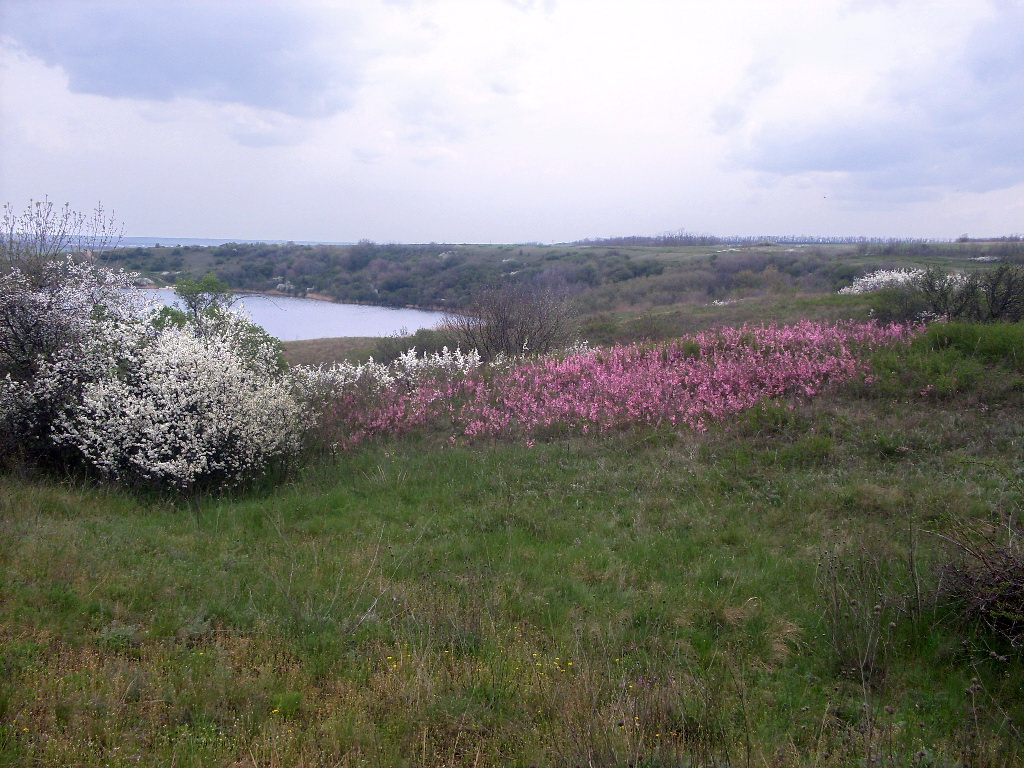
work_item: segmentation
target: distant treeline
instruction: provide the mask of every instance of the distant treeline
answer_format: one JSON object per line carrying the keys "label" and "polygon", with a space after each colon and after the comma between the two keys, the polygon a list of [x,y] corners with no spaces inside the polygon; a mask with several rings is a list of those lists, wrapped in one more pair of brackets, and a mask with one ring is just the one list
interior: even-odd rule
{"label": "distant treeline", "polygon": [[533,282],[570,293],[662,273],[665,264],[648,257],[620,253],[613,248],[600,252],[562,247],[522,245],[476,246],[437,244],[380,244],[365,240],[351,246],[254,243],[230,243],[213,247],[185,246],[117,249],[106,256],[111,265],[139,272],[159,282],[172,283],[181,275],[200,277],[211,271],[233,289],[257,291],[276,290],[297,296],[320,294],[339,301],[393,306],[414,306],[428,308],[459,308],[467,306],[480,287],[496,282]]}
{"label": "distant treeline", "polygon": [[965,234],[956,239],[958,243],[1000,242],[1018,243],[1024,241],[1024,235],[1015,234],[1011,235],[995,237],[973,238]]}
{"label": "distant treeline", "polygon": [[[494,284],[531,283],[572,299],[585,313],[617,308],[655,307],[771,292],[835,292],[866,272],[881,268],[918,268],[937,263],[962,269],[987,268],[986,262],[1024,262],[1024,240],[943,242],[850,238],[808,243],[796,238],[718,238],[680,233],[650,238],[581,241],[583,245],[477,245],[376,243],[365,240],[353,245],[249,243],[232,243],[211,247],[192,246],[121,248],[104,256],[112,265],[141,273],[158,284],[172,284],[185,275],[199,278],[211,272],[234,289],[264,292],[274,290],[295,296],[320,295],[342,302],[459,310],[469,307],[480,290]],[[694,252],[681,247],[695,244],[703,247]]]}
{"label": "distant treeline", "polygon": [[1020,262],[1024,261],[1024,242],[1019,238],[1007,237],[982,240],[958,238],[956,242],[946,242],[938,246],[929,242],[909,240],[890,240],[882,242],[864,242],[857,244],[857,252],[861,255],[891,258],[926,258],[940,248],[942,254],[948,257],[971,259],[985,261],[1001,261]]}
{"label": "distant treeline", "polygon": [[784,245],[848,245],[902,243],[933,244],[950,242],[942,239],[896,238],[879,238],[839,236],[781,235],[749,236],[720,236],[679,231],[652,236],[629,236],[585,239],[572,242],[575,246],[662,247],[701,246],[762,246],[775,244]]}

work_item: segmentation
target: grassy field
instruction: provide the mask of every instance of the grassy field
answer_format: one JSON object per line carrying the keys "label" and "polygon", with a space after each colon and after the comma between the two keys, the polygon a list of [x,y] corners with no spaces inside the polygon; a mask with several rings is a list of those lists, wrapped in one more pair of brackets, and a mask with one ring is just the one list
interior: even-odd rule
{"label": "grassy field", "polygon": [[283,355],[288,365],[329,365],[346,360],[364,360],[376,352],[380,340],[370,337],[342,337],[283,342]]}
{"label": "grassy field", "polygon": [[[325,458],[277,488],[178,505],[27,472],[0,480],[0,764],[53,766],[793,766],[1016,766],[1024,763],[1024,666],[1019,648],[963,611],[946,587],[963,547],[1003,533],[1024,502],[1014,487],[1024,444],[1022,365],[1010,345],[943,345],[877,353],[874,384],[850,384],[792,408],[769,405],[703,434],[642,430],[521,445],[496,442],[457,444],[421,436]],[[671,314],[669,330],[738,321],[762,311],[736,304]],[[791,308],[832,313],[838,305],[788,297]]]}

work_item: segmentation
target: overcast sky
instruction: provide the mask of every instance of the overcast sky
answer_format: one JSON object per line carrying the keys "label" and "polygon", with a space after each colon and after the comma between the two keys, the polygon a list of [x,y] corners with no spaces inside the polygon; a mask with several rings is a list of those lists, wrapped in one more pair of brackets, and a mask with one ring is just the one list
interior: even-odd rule
{"label": "overcast sky", "polygon": [[99,200],[122,220],[131,236],[459,242],[554,241],[679,230],[725,235],[798,234],[956,238],[1024,232],[1024,0],[336,0],[332,2],[187,0],[0,0],[0,199],[19,206],[44,196],[88,210]]}

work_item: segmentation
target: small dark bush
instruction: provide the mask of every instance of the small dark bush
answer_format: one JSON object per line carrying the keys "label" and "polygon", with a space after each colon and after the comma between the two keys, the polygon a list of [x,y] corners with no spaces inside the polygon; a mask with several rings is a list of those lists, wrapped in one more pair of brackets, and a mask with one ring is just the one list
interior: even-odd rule
{"label": "small dark bush", "polygon": [[1016,648],[1024,646],[1024,531],[1020,524],[1021,503],[1024,498],[1024,477],[1006,477],[1010,492],[1014,495],[1013,505],[995,530],[981,531],[964,528],[946,539],[956,546],[958,557],[945,569],[948,592],[957,602],[964,618],[977,620],[994,632],[1008,640]]}
{"label": "small dark bush", "polygon": [[970,618],[977,618],[992,630],[1005,637],[1017,648],[1024,643],[1024,549],[1018,532],[1011,543],[997,547],[987,542],[977,547],[969,547],[963,558],[949,569],[950,594],[958,600],[965,615]]}
{"label": "small dark bush", "polygon": [[550,291],[543,287],[522,283],[494,284],[476,294],[465,315],[452,315],[448,322],[462,350],[476,349],[484,360],[491,360],[500,355],[544,354],[566,346],[574,337],[574,319],[567,305]]}

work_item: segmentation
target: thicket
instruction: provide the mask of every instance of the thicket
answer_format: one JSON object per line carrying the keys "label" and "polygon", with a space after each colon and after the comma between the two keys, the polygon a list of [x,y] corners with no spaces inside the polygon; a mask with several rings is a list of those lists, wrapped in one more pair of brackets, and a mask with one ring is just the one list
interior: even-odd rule
{"label": "thicket", "polygon": [[936,267],[963,268],[993,262],[1016,264],[1022,259],[1019,241],[953,243],[869,240],[854,238],[752,238],[739,242],[719,242],[706,236],[675,235],[652,239],[592,241],[562,245],[511,245],[381,244],[364,241],[354,245],[326,245],[235,243],[214,247],[178,247],[119,249],[108,253],[112,264],[141,272],[156,283],[172,283],[181,273],[196,278],[212,272],[233,290],[282,291],[296,296],[319,295],[346,302],[445,309],[464,312],[483,291],[494,284],[540,286],[570,300],[581,316],[610,311],[642,312],[656,307],[773,295],[835,292],[869,270]]}
{"label": "thicket", "polygon": [[466,307],[482,289],[498,281],[528,284],[542,283],[556,290],[573,292],[663,272],[664,265],[651,258],[633,258],[611,249],[597,254],[568,248],[552,250],[540,247],[380,244],[364,241],[352,246],[234,243],[213,247],[189,247],[114,249],[107,255],[112,264],[147,274],[151,278],[170,281],[181,272],[196,276],[212,272],[234,289],[257,291],[277,290],[297,296],[319,294],[344,302],[454,309]]}
{"label": "thicket", "polygon": [[1024,318],[1024,265],[1003,262],[992,268],[965,272],[951,272],[933,267],[917,270],[880,271],[862,277],[840,292],[877,294],[875,310],[880,320],[902,322],[931,319],[960,320],[982,323],[1018,322]]}
{"label": "thicket", "polygon": [[[89,220],[73,213],[31,208],[11,225],[13,234],[2,251],[0,282],[0,434],[5,443],[4,461],[32,466],[78,467],[128,485],[182,493],[248,484],[279,463],[296,457],[308,414],[302,398],[281,368],[277,341],[243,318],[230,312],[213,296],[203,300],[187,284],[181,292],[189,311],[177,313],[156,307],[134,288],[134,275],[95,265],[86,249],[73,247],[75,238],[90,241]],[[54,235],[64,242],[52,248]]]}

